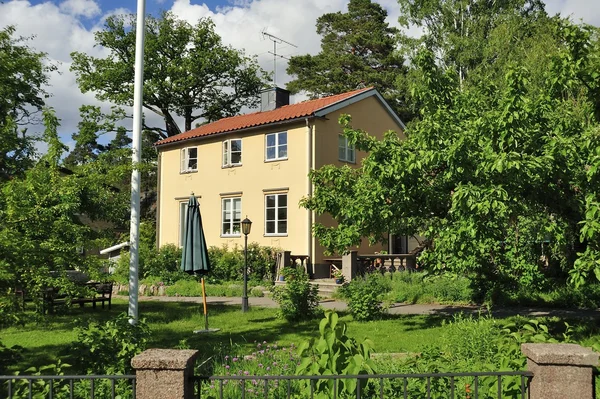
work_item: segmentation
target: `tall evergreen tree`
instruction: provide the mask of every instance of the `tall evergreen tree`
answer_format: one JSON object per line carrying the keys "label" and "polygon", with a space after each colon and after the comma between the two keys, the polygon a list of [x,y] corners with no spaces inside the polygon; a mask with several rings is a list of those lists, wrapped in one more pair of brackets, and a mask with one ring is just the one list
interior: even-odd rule
{"label": "tall evergreen tree", "polygon": [[404,88],[397,83],[402,81],[402,77],[406,72],[404,60],[396,50],[396,37],[398,30],[392,27],[385,21],[387,13],[380,5],[369,0],[350,0],[347,13],[338,12],[325,14],[317,19],[317,32],[321,37],[321,51],[316,55],[304,55],[291,57],[287,72],[295,78],[287,84],[287,88],[294,93],[304,91],[312,98],[340,93],[364,87],[373,86],[386,98],[403,119],[410,119],[411,114],[404,100]]}

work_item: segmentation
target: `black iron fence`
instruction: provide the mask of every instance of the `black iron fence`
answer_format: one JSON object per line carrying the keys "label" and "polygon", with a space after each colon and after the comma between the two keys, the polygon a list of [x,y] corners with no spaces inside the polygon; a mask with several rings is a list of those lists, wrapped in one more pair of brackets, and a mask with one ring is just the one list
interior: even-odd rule
{"label": "black iron fence", "polygon": [[135,375],[62,375],[58,376],[36,375],[17,375],[15,376],[0,376],[0,398],[15,399],[30,399],[34,398],[63,399],[135,399]]}
{"label": "black iron fence", "polygon": [[510,372],[437,373],[419,374],[338,375],[320,376],[225,376],[195,377],[195,391],[198,398],[243,399],[324,398],[341,399],[394,399],[398,398],[449,399],[524,399],[528,397],[528,387],[533,374],[525,371]]}

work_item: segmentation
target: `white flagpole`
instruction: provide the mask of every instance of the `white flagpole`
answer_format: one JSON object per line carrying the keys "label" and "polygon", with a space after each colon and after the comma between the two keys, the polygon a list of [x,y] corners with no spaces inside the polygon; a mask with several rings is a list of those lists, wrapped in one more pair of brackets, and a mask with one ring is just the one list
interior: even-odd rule
{"label": "white flagpole", "polygon": [[136,44],[135,55],[134,95],[133,118],[132,149],[132,160],[133,166],[131,182],[131,206],[130,229],[130,262],[129,285],[129,306],[128,310],[129,320],[131,324],[135,324],[138,318],[138,278],[139,256],[139,236],[140,214],[140,173],[138,166],[141,160],[142,103],[143,95],[144,47],[145,21],[145,0],[137,0]]}

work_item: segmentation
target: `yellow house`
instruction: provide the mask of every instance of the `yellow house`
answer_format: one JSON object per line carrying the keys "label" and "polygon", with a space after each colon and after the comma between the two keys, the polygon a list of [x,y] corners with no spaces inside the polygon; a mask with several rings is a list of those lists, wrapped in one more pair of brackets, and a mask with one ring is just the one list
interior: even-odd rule
{"label": "yellow house", "polygon": [[[199,201],[207,244],[211,246],[243,246],[244,238],[240,231],[240,221],[247,217],[253,222],[249,241],[290,251],[294,255],[309,255],[312,261],[315,275],[325,276],[323,249],[310,232],[313,222],[333,223],[330,217],[318,216],[298,205],[301,198],[312,194],[313,187],[308,177],[309,171],[329,164],[358,166],[366,154],[355,150],[342,135],[338,120],[341,114],[351,114],[354,128],[360,128],[379,138],[388,130],[393,130],[402,136],[404,125],[379,93],[371,87],[319,99],[289,105],[289,92],[278,87],[262,93],[262,111],[223,119],[163,140],[155,143],[159,151],[158,164],[158,178],[157,237],[159,246],[169,243],[181,245],[184,217],[189,196],[193,192]],[[405,253],[410,249],[406,238],[391,239],[389,247],[369,247],[366,242],[358,249],[360,253],[372,253],[384,249],[392,253]]]}

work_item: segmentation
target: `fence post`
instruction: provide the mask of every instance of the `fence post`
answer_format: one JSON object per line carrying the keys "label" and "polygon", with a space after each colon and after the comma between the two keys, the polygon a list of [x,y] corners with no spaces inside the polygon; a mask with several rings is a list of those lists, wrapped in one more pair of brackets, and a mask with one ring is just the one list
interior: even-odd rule
{"label": "fence post", "polygon": [[357,259],[358,251],[353,250],[342,256],[342,273],[344,277],[345,281],[350,281],[356,277],[358,269],[358,264]]}
{"label": "fence post", "polygon": [[194,397],[193,368],[194,362],[199,352],[195,350],[153,349],[148,349],[132,359],[131,363],[136,372],[136,399],[191,399]]}
{"label": "fence post", "polygon": [[593,368],[598,365],[599,355],[588,348],[582,347],[576,344],[558,344],[526,343],[521,346],[522,353],[527,357],[527,367],[534,375],[530,385],[529,399],[559,399],[567,398],[594,399]]}

